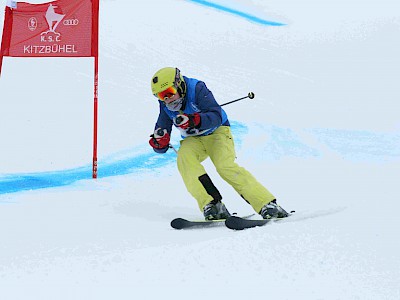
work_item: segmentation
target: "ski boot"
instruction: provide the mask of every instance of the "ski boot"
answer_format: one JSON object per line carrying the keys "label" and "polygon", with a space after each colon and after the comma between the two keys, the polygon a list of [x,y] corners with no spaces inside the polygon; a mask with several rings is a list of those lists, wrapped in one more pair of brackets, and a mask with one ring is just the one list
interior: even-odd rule
{"label": "ski boot", "polygon": [[283,218],[288,217],[289,214],[281,207],[277,204],[276,200],[273,200],[262,207],[261,211],[259,213],[263,218],[264,219],[279,218]]}
{"label": "ski boot", "polygon": [[218,200],[213,200],[203,208],[203,213],[206,221],[207,220],[213,220],[226,219],[230,217],[230,213],[222,202]]}

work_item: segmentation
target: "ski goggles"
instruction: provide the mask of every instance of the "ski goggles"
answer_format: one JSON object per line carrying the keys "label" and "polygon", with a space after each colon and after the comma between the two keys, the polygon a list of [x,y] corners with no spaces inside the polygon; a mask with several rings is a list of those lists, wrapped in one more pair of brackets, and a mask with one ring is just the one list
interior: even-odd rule
{"label": "ski goggles", "polygon": [[169,87],[165,90],[161,92],[155,94],[155,95],[159,100],[164,101],[167,99],[172,97],[178,92],[176,87],[174,86],[170,86],[172,87]]}

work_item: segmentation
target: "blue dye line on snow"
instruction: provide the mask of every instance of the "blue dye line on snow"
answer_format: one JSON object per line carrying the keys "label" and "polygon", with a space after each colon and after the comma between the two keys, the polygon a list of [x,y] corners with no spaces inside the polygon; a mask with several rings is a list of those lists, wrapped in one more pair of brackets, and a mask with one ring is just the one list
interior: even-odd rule
{"label": "blue dye line on snow", "polygon": [[322,143],[334,152],[346,159],[354,161],[387,161],[400,158],[400,135],[395,133],[380,133],[356,130],[358,131],[348,130],[326,129],[314,129],[309,131]]}
{"label": "blue dye line on snow", "polygon": [[[25,173],[4,175],[0,175],[0,195],[3,194],[57,187],[67,186],[81,180],[86,180],[91,179],[92,169],[92,165],[66,170],[31,173]],[[176,154],[171,150],[162,155],[154,153],[150,148],[146,153],[138,154],[118,159],[112,157],[99,161],[98,170],[98,178],[102,178],[130,174],[145,170],[153,170],[176,162]],[[230,126],[234,132],[236,144],[240,146],[241,136],[247,132],[247,126],[233,121]]]}
{"label": "blue dye line on snow", "polygon": [[[345,159],[352,161],[388,161],[400,159],[400,134],[382,134],[364,131],[339,130],[327,129],[306,130],[313,135],[325,146]],[[285,157],[312,158],[319,158],[324,156],[323,150],[315,148],[307,144],[294,130],[266,124],[256,124],[252,129],[254,137],[258,139],[257,134],[268,135],[268,140],[263,143],[258,142],[252,147],[248,144],[241,151],[248,154],[257,159],[267,159],[278,160]],[[10,193],[47,188],[66,186],[81,180],[91,180],[91,165],[67,170],[31,173],[0,175],[0,195]],[[146,170],[154,170],[176,162],[176,154],[171,150],[162,155],[157,154],[149,149],[144,153],[137,154],[137,150],[133,149],[131,154],[117,154],[99,161],[98,178],[102,178],[137,173]],[[242,140],[248,133],[248,127],[242,123],[231,122],[232,131],[234,136],[236,149],[242,148]]]}
{"label": "blue dye line on snow", "polygon": [[264,158],[274,160],[278,160],[285,157],[295,157],[304,158],[321,157],[322,155],[320,151],[306,144],[297,134],[294,130],[287,128],[283,128],[272,125],[263,125],[259,127],[271,138],[268,142],[263,145],[261,145],[255,150],[262,151]]}
{"label": "blue dye line on snow", "polygon": [[[9,193],[46,188],[66,186],[74,183],[80,180],[90,179],[92,171],[90,164],[88,166],[65,170],[34,173],[16,174],[0,176],[0,194],[4,194]],[[172,153],[168,153],[164,155],[158,155],[152,152],[132,157],[121,160],[106,162],[99,162],[98,171],[98,178],[102,178],[121,175],[125,175],[130,173],[134,173],[144,169],[153,169],[161,167],[174,162],[174,158]]]}
{"label": "blue dye line on snow", "polygon": [[271,26],[283,26],[287,24],[265,20],[260,18],[235,9],[220,5],[212,2],[201,0],[189,0],[189,1],[213,8],[241,17],[253,22],[264,25]]}

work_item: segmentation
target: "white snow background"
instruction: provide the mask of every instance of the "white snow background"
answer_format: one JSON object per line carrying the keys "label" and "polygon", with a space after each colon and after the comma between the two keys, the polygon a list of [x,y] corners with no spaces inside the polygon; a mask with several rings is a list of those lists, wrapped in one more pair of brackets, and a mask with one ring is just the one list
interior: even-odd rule
{"label": "white snow background", "polygon": [[[100,0],[99,134],[99,179],[91,180],[93,104],[93,58],[4,58],[0,90],[0,298],[5,300],[24,299],[203,299],[208,298],[251,299],[400,299],[399,185],[400,165],[400,15],[399,0],[295,1],[291,0],[213,1],[218,7],[182,0]],[[257,97],[225,106],[235,139],[238,163],[248,169],[274,194],[285,209],[297,211],[294,216],[277,224],[236,232],[223,227],[181,231],[172,229],[169,222],[176,217],[199,219],[203,216],[186,190],[176,168],[176,156],[173,150],[164,155],[156,155],[147,144],[158,114],[158,105],[150,90],[150,80],[155,71],[166,66],[178,66],[184,75],[204,80],[220,104],[254,92]],[[207,160],[204,165],[223,196],[228,209],[241,215],[252,213],[251,207],[228,185],[219,178],[211,163]],[[279,27],[260,24],[259,19],[285,24]],[[176,148],[180,144],[176,132],[171,141]],[[1,31],[5,15],[1,12]]]}

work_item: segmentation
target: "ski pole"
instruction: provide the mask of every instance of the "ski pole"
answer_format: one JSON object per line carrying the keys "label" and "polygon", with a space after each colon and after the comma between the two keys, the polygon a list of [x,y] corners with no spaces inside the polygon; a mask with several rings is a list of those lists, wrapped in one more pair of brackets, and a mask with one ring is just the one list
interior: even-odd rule
{"label": "ski pole", "polygon": [[[252,99],[256,96],[255,95],[253,92],[249,92],[247,96],[236,99],[220,105],[221,107],[229,104],[243,100],[247,98]],[[172,149],[173,149],[176,154],[178,153],[175,147],[170,143],[169,143],[168,147]],[[159,136],[163,136],[164,134],[163,130],[161,129],[159,129],[157,133]]]}
{"label": "ski pole", "polygon": [[249,92],[247,96],[234,100],[231,101],[220,105],[221,107],[235,102],[242,100],[247,98],[252,99],[256,96],[255,95],[253,92]]}
{"label": "ski pole", "polygon": [[176,154],[178,153],[175,147],[171,144],[169,144],[169,148],[173,149]]}

